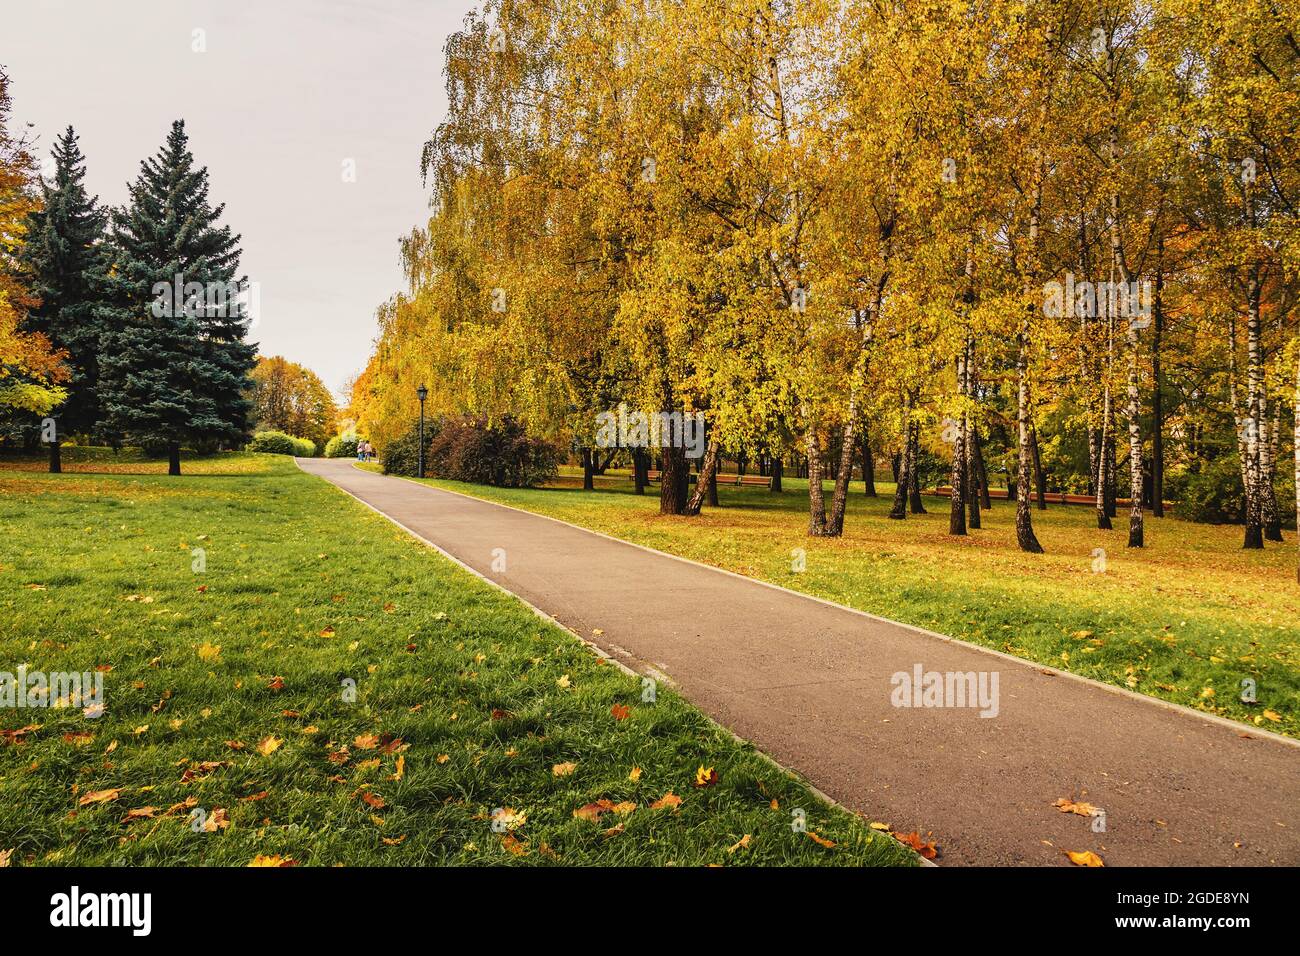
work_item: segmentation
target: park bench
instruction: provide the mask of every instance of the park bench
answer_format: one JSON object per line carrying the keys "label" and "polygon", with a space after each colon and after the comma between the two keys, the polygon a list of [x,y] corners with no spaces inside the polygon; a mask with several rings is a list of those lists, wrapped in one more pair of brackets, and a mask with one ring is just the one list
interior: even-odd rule
{"label": "park bench", "polygon": [[[1044,501],[1049,504],[1065,504],[1091,506],[1095,507],[1096,501],[1095,496],[1054,492],[1045,492]],[[926,495],[951,498],[951,486],[941,486],[922,492]],[[1004,489],[989,489],[989,499],[1005,500],[1008,498],[1008,491]],[[1127,509],[1131,503],[1131,498],[1117,498],[1115,504],[1118,509]],[[1166,510],[1170,510],[1174,505],[1166,500],[1165,505]],[[1030,497],[1033,502],[1037,502],[1037,493],[1033,492]]]}
{"label": "park bench", "polygon": [[[759,475],[739,475],[719,474],[717,478],[719,484],[732,484],[737,487],[746,486],[754,486],[771,487],[771,478]],[[660,480],[661,471],[652,469],[647,472],[646,478],[647,482],[652,483]],[[693,483],[698,476],[693,472],[691,479]]]}

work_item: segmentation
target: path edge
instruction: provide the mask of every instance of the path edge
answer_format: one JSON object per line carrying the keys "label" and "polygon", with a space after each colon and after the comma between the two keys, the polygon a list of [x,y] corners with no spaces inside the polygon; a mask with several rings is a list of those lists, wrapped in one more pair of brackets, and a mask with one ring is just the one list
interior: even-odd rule
{"label": "path edge", "polygon": [[[313,474],[302,467],[298,458],[294,457],[295,464],[304,475],[317,478],[396,526],[410,536],[485,583],[523,605],[544,621],[568,633],[579,643],[629,676],[636,677],[646,676],[631,668],[602,648],[524,598],[470,566],[421,534],[342,487],[320,475]],[[744,739],[692,702],[688,701],[711,724],[736,741],[750,748],[752,752],[780,771],[796,779],[814,795],[829,805],[861,821],[862,815],[824,792],[809,780],[803,773],[782,764],[751,741]],[[939,868],[937,863],[911,850],[920,868]],[[538,517],[548,517],[519,509],[510,509]],[[469,495],[459,495],[470,500],[485,501]],[[913,849],[885,833],[906,849]],[[569,525],[580,530],[588,531],[576,525]],[[649,549],[644,549],[656,554],[662,553]],[[621,540],[606,535],[613,541]]]}
{"label": "path edge", "polygon": [[403,476],[384,475],[357,468],[363,473],[401,480],[423,487],[550,521],[656,555],[699,567],[867,618],[875,622],[897,626],[931,638],[960,645],[1020,666],[1034,669],[1048,676],[1067,678],[1119,696],[1195,718],[1241,733],[1248,732],[1251,738],[1282,744],[1300,751],[1300,738],[1287,737],[1264,728],[1197,710],[1191,707],[1133,691],[1119,686],[1022,658],[962,639],[891,619],[767,581],[663,551],[547,515],[484,498],[433,485],[423,484],[420,480]]}

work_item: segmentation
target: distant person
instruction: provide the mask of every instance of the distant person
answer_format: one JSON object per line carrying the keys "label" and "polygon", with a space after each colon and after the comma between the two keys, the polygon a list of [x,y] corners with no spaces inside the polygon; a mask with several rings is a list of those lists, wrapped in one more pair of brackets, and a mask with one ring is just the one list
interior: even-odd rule
{"label": "distant person", "polygon": [[357,444],[357,460],[363,463],[366,459],[366,442],[363,440],[359,440]]}

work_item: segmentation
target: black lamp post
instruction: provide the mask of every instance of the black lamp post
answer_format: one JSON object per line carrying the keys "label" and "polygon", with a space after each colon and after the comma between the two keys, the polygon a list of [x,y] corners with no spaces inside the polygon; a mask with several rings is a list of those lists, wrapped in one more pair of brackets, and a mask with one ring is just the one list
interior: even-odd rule
{"label": "black lamp post", "polygon": [[422,384],[417,389],[417,395],[420,405],[419,432],[418,477],[422,479],[425,477],[424,421],[424,403],[428,394],[427,388]]}

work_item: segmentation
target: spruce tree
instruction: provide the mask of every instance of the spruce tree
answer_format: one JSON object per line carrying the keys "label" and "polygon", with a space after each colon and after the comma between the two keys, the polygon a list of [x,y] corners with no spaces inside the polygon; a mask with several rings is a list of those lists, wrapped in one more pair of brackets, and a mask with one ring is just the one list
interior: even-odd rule
{"label": "spruce tree", "polygon": [[101,356],[102,398],[108,424],[116,433],[147,446],[167,446],[170,474],[179,474],[181,444],[240,443],[247,438],[250,403],[245,395],[257,347],[243,340],[248,329],[244,309],[232,294],[245,280],[239,276],[239,237],[218,222],[225,206],[211,206],[207,169],[195,166],[183,121],[176,121],[159,153],[143,162],[126,207],[113,213],[113,231],[117,259],[112,279],[119,322],[105,337]]}
{"label": "spruce tree", "polygon": [[98,393],[98,359],[105,316],[104,309],[108,258],[105,242],[107,214],[84,189],[85,159],[80,150],[75,132],[70,125],[51,150],[55,165],[52,179],[43,183],[43,208],[28,217],[27,241],[23,250],[24,263],[30,277],[30,289],[41,302],[26,315],[25,328],[45,335],[55,347],[66,351],[70,377],[65,384],[69,395],[56,416],[56,433],[49,447],[51,472],[60,472],[60,435],[68,433],[91,433],[101,420]]}

